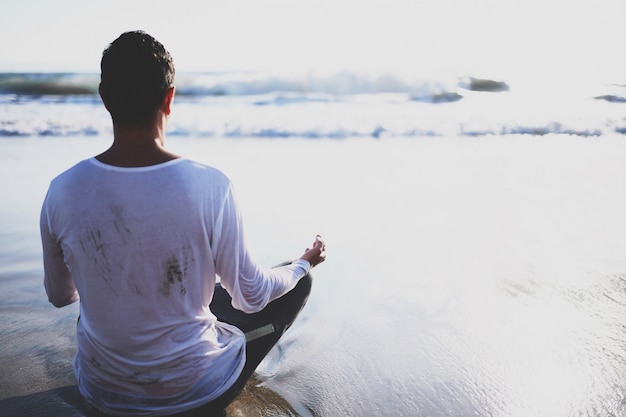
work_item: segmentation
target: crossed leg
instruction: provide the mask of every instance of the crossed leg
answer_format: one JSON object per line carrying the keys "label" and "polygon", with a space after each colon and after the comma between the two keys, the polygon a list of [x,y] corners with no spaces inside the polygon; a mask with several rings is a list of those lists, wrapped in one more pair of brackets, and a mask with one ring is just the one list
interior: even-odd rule
{"label": "crossed leg", "polygon": [[295,288],[281,297],[271,302],[260,312],[248,314],[233,308],[231,304],[231,297],[220,284],[216,284],[215,291],[210,307],[211,311],[221,321],[236,326],[246,334],[246,361],[243,369],[238,379],[223,395],[202,408],[208,407],[217,410],[225,408],[239,395],[257,367],[284,333],[291,326],[306,303],[311,290],[312,278],[309,274],[299,280]]}

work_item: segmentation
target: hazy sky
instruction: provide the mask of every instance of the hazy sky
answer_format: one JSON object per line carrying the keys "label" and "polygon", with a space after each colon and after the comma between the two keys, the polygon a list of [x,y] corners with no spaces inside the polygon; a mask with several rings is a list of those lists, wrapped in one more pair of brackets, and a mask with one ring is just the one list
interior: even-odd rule
{"label": "hazy sky", "polygon": [[571,69],[571,74],[601,71],[626,74],[626,54],[621,49],[626,42],[626,0],[357,0],[353,1],[333,0],[176,0],[110,0],[106,1],[66,0],[0,0],[4,2],[0,16],[0,71],[84,71],[97,72],[102,49],[125,30],[142,29],[155,36],[172,52],[179,71],[244,70],[326,70],[349,69],[377,70],[498,72],[515,70],[540,74]]}

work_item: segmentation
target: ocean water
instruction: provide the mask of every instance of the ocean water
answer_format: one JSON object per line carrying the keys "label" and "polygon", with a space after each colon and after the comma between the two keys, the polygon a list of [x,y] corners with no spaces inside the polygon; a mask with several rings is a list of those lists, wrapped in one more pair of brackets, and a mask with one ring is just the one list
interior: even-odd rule
{"label": "ocean water", "polygon": [[[242,72],[238,73],[203,73],[177,75],[177,113],[170,126],[169,135],[191,137],[320,138],[458,136],[516,135],[520,134],[539,135],[553,134],[592,137],[615,133],[626,134],[623,106],[626,102],[626,84],[623,79],[573,82],[561,82],[557,80],[491,79],[462,76],[419,77],[405,74],[354,72],[291,74]],[[109,118],[97,94],[98,74],[0,74],[0,137],[111,135]]]}
{"label": "ocean water", "polygon": [[[616,83],[546,89],[522,88],[508,80],[412,80],[344,74],[295,79],[251,74],[197,74],[182,76],[165,146],[173,151],[220,168],[233,179],[245,217],[250,242],[261,262],[269,266],[302,253],[317,232],[325,236],[329,259],[315,271],[314,291],[302,315],[257,371],[257,380],[229,413],[233,415],[363,416],[614,417],[626,415],[626,221],[626,87]],[[0,205],[0,415],[93,416],[81,406],[69,364],[74,353],[76,305],[57,310],[47,303],[42,285],[38,222],[39,208],[50,178],[80,160],[101,151],[111,143],[110,119],[93,93],[98,78],[90,75],[4,75],[0,77],[0,187],[4,196]]]}

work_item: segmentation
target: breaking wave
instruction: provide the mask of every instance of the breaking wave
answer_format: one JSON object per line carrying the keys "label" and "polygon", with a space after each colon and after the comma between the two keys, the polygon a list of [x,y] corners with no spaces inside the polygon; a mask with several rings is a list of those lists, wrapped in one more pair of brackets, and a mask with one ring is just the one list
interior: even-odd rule
{"label": "breaking wave", "polygon": [[[342,72],[330,74],[285,75],[281,76],[266,73],[248,72],[190,73],[177,75],[177,95],[189,97],[235,96],[253,96],[279,92],[312,95],[345,95],[402,93],[410,95],[412,99],[424,101],[440,102],[455,101],[463,97],[456,90],[460,88],[472,91],[495,92],[509,91],[508,83],[488,79],[466,78],[455,80],[432,80],[406,77],[390,74],[359,74],[351,72]],[[47,73],[0,73],[0,94],[32,97],[49,96],[65,96],[98,95],[99,74]]]}
{"label": "breaking wave", "polygon": [[[168,135],[193,137],[262,138],[321,138],[338,139],[356,137],[431,137],[455,135],[467,137],[525,135],[537,136],[560,135],[595,137],[607,134],[626,134],[626,121],[622,104],[626,103],[626,85],[605,86],[595,94],[556,96],[517,90],[514,83],[486,78],[422,79],[390,74],[360,74],[345,72],[331,74],[283,75],[249,72],[177,74],[177,96],[174,116],[170,122]],[[96,136],[112,134],[110,118],[97,96],[99,74],[86,74],[57,73],[53,74],[0,74],[0,137],[47,136]]]}

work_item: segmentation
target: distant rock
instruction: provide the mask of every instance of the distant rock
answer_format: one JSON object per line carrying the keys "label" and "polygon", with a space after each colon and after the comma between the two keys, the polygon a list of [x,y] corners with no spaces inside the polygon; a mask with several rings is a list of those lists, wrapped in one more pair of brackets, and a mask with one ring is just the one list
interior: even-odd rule
{"label": "distant rock", "polygon": [[455,92],[445,92],[437,94],[436,94],[432,96],[432,102],[434,103],[455,102],[460,100],[464,97],[463,96]]}
{"label": "distant rock", "polygon": [[619,96],[613,95],[603,95],[599,96],[593,98],[600,100],[604,100],[613,103],[626,103],[626,97]]}
{"label": "distant rock", "polygon": [[455,102],[464,99],[462,95],[455,92],[442,92],[438,93],[428,96],[415,96],[411,97],[411,101],[416,101],[427,102],[436,104],[440,103],[444,103]]}
{"label": "distant rock", "polygon": [[469,80],[462,83],[462,87],[472,91],[483,92],[500,92],[509,91],[510,87],[506,82],[487,79],[481,79],[470,77]]}

